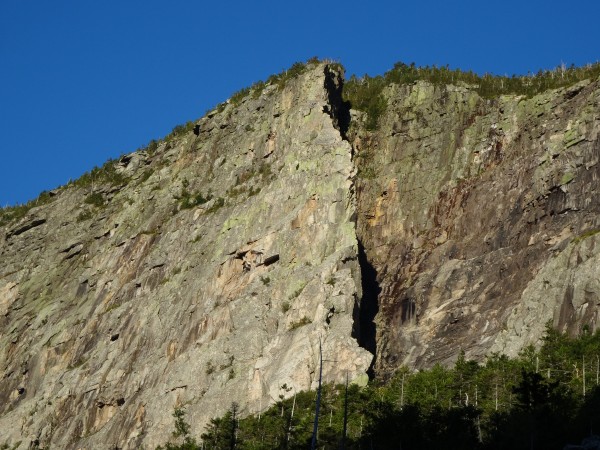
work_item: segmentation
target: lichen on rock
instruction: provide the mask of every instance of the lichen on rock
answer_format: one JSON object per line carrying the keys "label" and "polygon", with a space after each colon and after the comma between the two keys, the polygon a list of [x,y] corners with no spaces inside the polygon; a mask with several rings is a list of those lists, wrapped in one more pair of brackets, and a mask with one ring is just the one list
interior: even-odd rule
{"label": "lichen on rock", "polygon": [[358,112],[342,96],[343,80],[340,65],[311,62],[240,92],[196,122],[178,128],[165,139],[110,163],[24,207],[4,212],[0,218],[0,371],[0,426],[5,442],[49,448],[153,448],[169,437],[173,407],[184,406],[198,436],[209,419],[223,413],[235,401],[243,414],[254,413],[297,391],[317,387],[319,341],[323,349],[325,382],[341,382],[348,377],[363,386],[369,375],[384,378],[405,363],[413,368],[453,363],[463,349],[467,358],[481,359],[496,350],[512,355],[539,340],[546,322],[571,333],[598,328],[598,268],[600,116],[600,80],[589,80],[531,95],[485,95],[480,87],[462,82],[446,85],[421,79],[383,85],[371,107]]}

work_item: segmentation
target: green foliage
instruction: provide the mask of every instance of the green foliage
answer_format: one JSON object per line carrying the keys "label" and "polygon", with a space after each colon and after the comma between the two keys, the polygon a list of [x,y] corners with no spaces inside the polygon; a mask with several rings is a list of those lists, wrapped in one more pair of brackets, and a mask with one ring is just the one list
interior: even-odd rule
{"label": "green foliage", "polygon": [[78,222],[82,222],[91,219],[93,216],[92,212],[88,209],[85,209],[79,213],[76,219],[77,221]]}
{"label": "green foliage", "polygon": [[392,69],[381,76],[371,77],[367,75],[360,78],[353,76],[345,83],[343,95],[345,100],[350,102],[352,108],[366,112],[367,116],[365,125],[368,130],[375,130],[379,124],[379,120],[387,106],[385,98],[382,94],[385,87],[391,84],[403,85],[413,83],[420,80],[427,81],[437,85],[460,84],[470,84],[480,96],[488,99],[510,94],[521,95],[530,97],[550,89],[569,86],[586,79],[594,79],[600,77],[600,63],[590,64],[580,67],[567,67],[563,65],[552,70],[540,71],[535,74],[529,74],[525,76],[500,76],[489,74],[479,75],[471,71],[466,72],[459,69],[451,69],[447,66],[439,67],[435,66],[418,67],[413,63],[409,65],[399,62]]}
{"label": "green foliage", "polygon": [[143,151],[147,152],[150,156],[154,155],[158,149],[161,143],[168,143],[172,142],[177,139],[180,138],[193,131],[195,124],[193,121],[189,121],[183,124],[176,125],[168,135],[161,139],[153,139],[147,144],[138,148],[136,151]]}
{"label": "green foliage", "polygon": [[86,188],[91,187],[92,189],[100,185],[107,184],[113,186],[125,185],[128,180],[123,174],[117,171],[117,164],[115,160],[108,160],[102,167],[95,167],[90,171],[85,173],[78,179],[74,181],[70,181],[68,185],[72,185],[81,188]]}
{"label": "green foliage", "polygon": [[558,381],[564,389],[570,389],[574,392],[583,393],[585,380],[587,390],[599,381],[600,349],[600,332],[592,334],[585,330],[579,337],[572,337],[560,333],[548,325],[543,345],[539,352],[539,359],[538,364],[540,373],[546,374],[550,379]]}
{"label": "green foliage", "polygon": [[142,149],[145,150],[149,153],[147,154],[153,155],[156,151],[157,150],[159,145],[159,141],[153,139]]}
{"label": "green foliage", "polygon": [[[248,198],[257,194],[261,191],[261,184],[263,184],[274,178],[274,176],[270,164],[263,162],[257,168],[255,167],[242,171],[236,175],[236,180],[235,185],[229,188],[226,192],[226,196],[229,198],[235,198],[245,194]],[[255,178],[259,176],[259,180],[254,183],[248,183]]]}
{"label": "green foliage", "polygon": [[180,444],[176,444],[169,442],[164,446],[158,446],[155,450],[200,450],[201,447],[197,445],[196,441],[190,434],[191,427],[185,420],[185,411],[180,408],[176,408],[173,413],[173,416],[175,420],[174,427],[175,428],[172,434],[176,441],[180,441]]}
{"label": "green foliage", "polygon": [[232,104],[236,107],[240,105],[243,99],[251,92],[251,88],[250,87],[246,87],[234,93],[230,100]]}
{"label": "green foliage", "polygon": [[[453,368],[438,365],[428,370],[414,372],[403,366],[385,384],[373,382],[363,389],[351,384],[348,391],[348,425],[344,448],[415,449],[559,449],[569,442],[578,442],[592,429],[600,429],[600,387],[596,382],[600,344],[600,331],[593,334],[586,332],[576,338],[564,335],[548,327],[541,349],[529,348],[514,360],[499,354],[492,355],[482,364],[467,360],[462,352]],[[309,449],[314,416],[315,392],[299,392],[286,399],[292,389],[284,385],[276,404],[260,414],[240,419],[238,428],[234,429],[237,411],[228,411],[223,417],[212,419],[202,438],[204,448],[275,449]],[[337,449],[341,447],[344,412],[344,386],[324,385],[322,396],[318,448]],[[585,360],[588,389],[584,397],[582,379]]]}
{"label": "green foliage", "polygon": [[32,208],[47,204],[53,201],[55,197],[45,190],[37,198],[24,204],[0,208],[0,226],[3,226],[14,221],[16,221],[24,217]]}
{"label": "green foliage", "polygon": [[278,90],[282,90],[290,80],[296,78],[302,74],[305,73],[309,66],[308,63],[295,62],[290,68],[279,73],[271,76],[267,79],[267,83],[277,86]]}
{"label": "green foliage", "polygon": [[263,91],[266,85],[267,84],[263,81],[261,80],[253,84],[251,92],[252,92],[252,98],[255,99],[259,98]]}
{"label": "green foliage", "polygon": [[175,430],[172,436],[176,438],[181,437],[185,438],[185,437],[189,436],[190,432],[190,425],[186,423],[184,419],[186,413],[180,408],[176,408],[172,416],[175,418]]}
{"label": "green foliage", "polygon": [[[265,450],[290,448],[288,449],[310,448],[309,444],[312,430],[312,414],[314,410],[315,392],[300,392],[294,397],[286,400],[280,399],[274,406],[258,416],[252,416],[244,418],[239,421],[238,436],[238,448],[246,449]],[[328,385],[326,392],[327,401],[331,400],[327,395],[330,391]],[[292,416],[292,406],[294,406],[294,413]],[[330,412],[324,408],[327,414]],[[336,423],[338,418],[336,413]],[[325,432],[329,431],[325,428]]]}
{"label": "green foliage", "polygon": [[365,166],[360,166],[358,170],[357,176],[362,179],[375,179],[377,175],[375,170],[373,166],[367,165]]}
{"label": "green foliage", "polygon": [[167,135],[164,139],[165,143],[181,137],[188,133],[192,132],[195,125],[193,121],[189,121],[184,124],[177,125],[172,129],[171,133]]}
{"label": "green foliage", "polygon": [[382,94],[383,88],[390,83],[386,78],[381,76],[372,78],[367,75],[360,79],[353,76],[344,86],[343,94],[345,100],[350,102],[351,107],[357,110],[367,113],[367,117],[365,125],[366,129],[371,131],[376,129],[381,115],[385,112],[387,105],[386,101]]}
{"label": "green foliage", "polygon": [[[259,98],[266,86],[271,85],[276,86],[278,90],[282,90],[286,86],[289,81],[294,79],[307,71],[312,66],[314,66],[320,63],[319,59],[315,57],[309,59],[306,63],[298,62],[294,63],[291,67],[277,74],[271,75],[266,82],[261,80],[254,83],[252,86],[244,88],[234,93],[230,99],[230,103],[235,107],[239,106],[247,96],[251,95],[253,99]],[[225,108],[225,104],[219,104],[216,111],[220,112]]]}
{"label": "green foliage", "polygon": [[103,195],[99,192],[93,192],[86,196],[87,197],[84,199],[84,203],[92,205],[96,207],[101,207],[105,206],[105,200]]}
{"label": "green foliage", "polygon": [[239,408],[238,404],[234,402],[224,416],[220,418],[212,418],[205,432],[201,436],[202,441],[208,448],[225,450],[228,449],[244,448],[238,436],[238,422]]}
{"label": "green foliage", "polygon": [[205,197],[201,192],[190,193],[184,186],[178,198],[179,204],[180,209],[190,209],[196,206],[204,204],[211,200],[213,198],[212,193],[208,192]]}
{"label": "green foliage", "polygon": [[[117,160],[109,159],[105,164],[100,167],[95,167],[75,180],[71,180],[67,183],[67,187],[72,186],[80,188],[90,188],[92,191],[101,185],[120,186],[127,184],[129,179],[117,170]],[[32,208],[52,202],[55,197],[48,192],[43,191],[39,197],[24,204],[0,208],[0,227],[23,218]],[[194,123],[190,121],[182,125],[178,125],[174,127],[171,133],[161,140],[151,140],[146,146],[138,148],[138,151],[147,151],[149,155],[153,155],[158,148],[161,142],[170,142],[192,131],[194,127]],[[104,206],[104,200],[101,201],[99,194],[94,193],[84,199],[86,203],[99,207]],[[82,221],[91,218],[91,212],[84,211],[78,215],[77,221]],[[153,169],[147,169],[142,175],[140,179],[141,183],[145,182],[153,173]],[[202,202],[201,197],[191,200]],[[154,188],[158,189],[159,185]]]}
{"label": "green foliage", "polygon": [[376,164],[374,164],[375,156],[373,151],[367,147],[359,152],[356,157],[360,160],[358,165],[358,169],[357,176],[362,179],[374,179],[378,176],[375,168]]}
{"label": "green foliage", "polygon": [[[122,173],[117,171],[117,161],[110,159],[103,166],[94,168],[77,179],[69,181],[68,186],[72,186],[94,190],[97,186],[104,185],[118,186],[126,184],[129,180]],[[249,88],[243,89],[233,95],[231,101],[234,106],[239,105],[246,96],[250,95],[254,98],[258,98],[267,84],[274,84],[281,90],[290,81],[306,71],[308,67],[319,63],[318,59],[313,58],[305,63],[295,63],[290,68],[270,77],[267,82],[259,81]],[[48,192],[42,192],[38,198],[24,204],[0,208],[0,227],[23,218],[31,208],[48,203],[54,199]],[[176,125],[168,135],[161,139],[151,141],[147,144],[137,149],[137,151],[145,151],[150,155],[154,155],[161,143],[170,143],[188,134],[194,129],[195,122],[189,121],[183,124]],[[181,209],[187,209],[206,202],[212,198],[209,193],[206,197],[200,193],[188,193],[187,198],[182,198],[180,204]],[[258,174],[264,176],[271,176],[271,168],[267,163],[258,168]],[[225,205],[224,199],[219,198],[208,212],[213,212]],[[147,169],[140,178],[140,183],[145,182],[152,174],[152,169]],[[251,188],[243,190],[250,196],[255,195],[261,191],[259,187]],[[91,212],[82,212],[78,218],[79,221],[86,220],[91,217]],[[225,108],[226,104],[220,104],[217,109],[221,111]],[[153,189],[159,189],[158,185]],[[233,191],[231,195],[237,195]]]}

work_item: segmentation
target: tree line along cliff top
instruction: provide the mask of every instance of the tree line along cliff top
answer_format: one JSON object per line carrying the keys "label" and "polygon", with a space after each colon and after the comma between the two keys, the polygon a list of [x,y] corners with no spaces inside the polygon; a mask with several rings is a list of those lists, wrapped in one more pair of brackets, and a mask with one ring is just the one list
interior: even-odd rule
{"label": "tree line along cliff top", "polygon": [[[403,85],[424,81],[437,85],[465,85],[476,92],[483,98],[490,99],[505,95],[519,95],[530,97],[550,89],[566,87],[587,79],[591,81],[600,77],[600,62],[593,63],[578,67],[562,65],[550,70],[543,70],[525,75],[502,76],[487,73],[480,75],[472,71],[464,71],[460,69],[452,69],[447,66],[430,66],[418,67],[414,63],[408,64],[397,62],[393,68],[382,75],[357,77],[353,74],[345,83],[343,89],[343,97],[350,108],[364,112],[367,116],[363,126],[369,131],[376,131],[379,119],[387,107],[387,100],[383,94],[384,88],[392,84]],[[294,63],[290,68],[271,76],[265,81],[259,81],[234,93],[228,101],[221,103],[206,113],[221,113],[229,103],[236,107],[248,96],[259,97],[267,86],[273,86],[278,90],[283,89],[288,82],[321,63],[328,63],[343,72],[343,66],[339,63],[326,60],[322,61],[315,57],[304,63],[300,62]],[[121,184],[127,181],[114,171],[115,160],[109,160],[100,168],[96,167],[75,180],[69,181],[64,187],[74,186],[79,187],[86,186],[93,182],[98,183]],[[0,227],[24,217],[31,208],[51,202],[53,198],[53,192],[44,191],[37,198],[23,204],[0,208]],[[194,123],[190,121],[185,124],[175,126],[170,134],[161,139],[151,141],[136,150],[153,153],[161,142],[170,142],[193,130]]]}

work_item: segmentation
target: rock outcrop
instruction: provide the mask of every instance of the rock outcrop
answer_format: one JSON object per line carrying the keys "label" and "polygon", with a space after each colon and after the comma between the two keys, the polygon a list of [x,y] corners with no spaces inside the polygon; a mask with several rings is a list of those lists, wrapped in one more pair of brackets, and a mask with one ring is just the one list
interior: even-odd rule
{"label": "rock outcrop", "polygon": [[160,146],[154,154],[140,153],[124,157],[116,167],[124,181],[114,188],[103,184],[65,187],[52,204],[32,209],[25,219],[2,230],[0,291],[1,335],[0,442],[35,442],[42,448],[153,448],[171,435],[173,406],[187,405],[188,421],[200,432],[204,423],[237,402],[245,413],[255,412],[296,391],[315,388],[319,359],[319,340],[323,348],[325,380],[364,379],[373,356],[356,343],[361,289],[355,228],[356,202],[353,186],[355,172],[350,144],[342,138],[331,113],[341,94],[340,73],[321,63],[281,88],[272,84],[235,105],[230,103],[200,120],[194,132]]}
{"label": "rock outcrop", "polygon": [[586,325],[593,331],[598,327],[600,299],[598,259],[599,255],[600,203],[598,199],[600,171],[600,82],[596,80],[545,92],[532,98],[505,96],[492,100],[483,99],[470,87],[437,86],[424,82],[401,86],[391,85],[384,92],[389,105],[377,132],[369,133],[356,125],[352,134],[360,175],[357,185],[359,204],[358,234],[375,275],[370,290],[380,290],[376,304],[364,307],[376,311],[377,370],[381,375],[403,364],[419,367],[453,363],[462,349],[468,358],[479,360],[492,351],[514,356],[526,345],[537,344],[549,320],[559,330],[577,334]]}
{"label": "rock outcrop", "polygon": [[297,390],[315,388],[321,342],[325,380],[365,382],[368,373],[383,377],[404,363],[414,367],[452,363],[462,349],[469,358],[481,359],[491,352],[513,353],[539,341],[548,320],[561,330],[577,333],[585,326],[596,330],[600,303],[600,203],[598,196],[600,169],[600,80],[591,80],[531,97],[508,96],[484,100],[469,86],[440,86],[425,82],[389,86],[383,91],[388,105],[376,131],[367,131],[365,116],[342,101],[342,79],[339,67],[315,62],[296,77],[260,85],[218,107],[187,130],[53,192],[51,201],[0,227],[0,442],[25,448],[108,449],[152,448],[169,438],[174,406],[186,406],[187,418],[199,435],[209,418],[221,414],[236,401],[244,414],[256,412]]}

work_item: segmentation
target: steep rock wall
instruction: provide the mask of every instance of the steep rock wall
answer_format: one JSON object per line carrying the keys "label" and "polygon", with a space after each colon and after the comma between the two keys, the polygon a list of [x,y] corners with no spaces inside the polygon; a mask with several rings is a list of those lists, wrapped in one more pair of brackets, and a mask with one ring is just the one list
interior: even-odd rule
{"label": "steep rock wall", "polygon": [[153,448],[171,435],[173,406],[186,405],[187,418],[198,435],[209,418],[222,414],[235,400],[243,413],[256,412],[285,395],[315,387],[320,339],[325,360],[324,380],[363,379],[373,356],[357,345],[358,314],[361,291],[355,223],[354,170],[349,143],[341,138],[335,114],[341,87],[340,73],[320,63],[281,88],[275,83],[208,113],[192,131],[159,146],[155,153],[139,152],[121,159],[118,169],[124,181],[114,186],[101,182],[61,188],[52,204],[32,209],[27,217],[0,230],[0,372],[0,442],[21,442],[24,449],[32,442],[43,448],[78,449]]}
{"label": "steep rock wall", "polygon": [[538,342],[548,321],[561,330],[577,334],[585,325],[597,329],[600,299],[597,232],[600,228],[600,202],[598,197],[600,169],[600,84],[598,80],[549,91],[529,99],[507,95],[494,100],[481,99],[469,86],[437,86],[423,81],[404,86],[390,85],[384,92],[388,105],[376,132],[367,132],[360,124],[363,117],[357,113],[350,136],[357,154],[359,177],[357,184],[359,204],[358,235],[375,274],[371,289],[381,293],[367,306],[375,315],[373,326],[376,337],[376,370],[381,376],[403,364],[422,368],[437,363],[450,364],[463,349],[469,358],[480,359],[493,350],[513,356],[526,345]]}
{"label": "steep rock wall", "polygon": [[342,381],[347,373],[360,383],[367,372],[382,377],[405,363],[414,368],[453,362],[461,350],[476,360],[493,351],[514,354],[529,343],[537,343],[548,320],[561,330],[576,333],[584,326],[597,329],[600,298],[598,192],[600,141],[600,87],[597,79],[530,98],[506,96],[493,100],[481,99],[470,86],[437,86],[426,82],[386,87],[387,108],[375,133],[366,130],[363,114],[341,101],[341,77],[336,68],[319,63],[294,79],[254,89],[207,114],[193,130],[162,142],[156,149],[129,154],[118,162],[116,182],[94,177],[55,191],[52,203],[34,208],[22,219],[0,228],[0,442],[45,448],[152,448],[170,436],[172,407],[183,405],[197,435],[210,417],[223,413],[235,400],[244,414],[252,413],[297,390],[315,388],[319,340],[323,343],[325,381]]}

